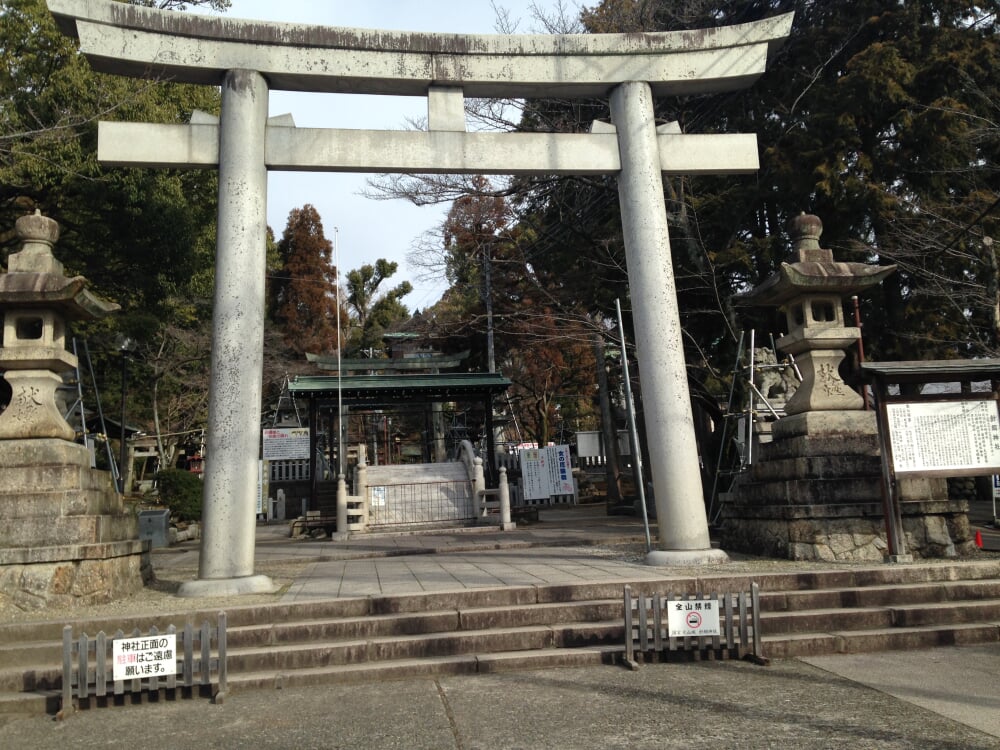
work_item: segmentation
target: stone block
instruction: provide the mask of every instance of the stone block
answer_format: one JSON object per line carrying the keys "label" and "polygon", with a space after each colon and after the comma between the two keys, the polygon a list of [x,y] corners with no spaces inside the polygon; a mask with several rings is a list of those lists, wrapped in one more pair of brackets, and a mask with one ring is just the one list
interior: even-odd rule
{"label": "stone block", "polygon": [[783,438],[760,446],[758,458],[759,462],[792,458],[836,456],[880,456],[878,437],[874,435],[860,435],[856,436],[831,434],[829,435],[801,435]]}
{"label": "stone block", "polygon": [[[722,544],[723,549],[759,555],[783,557],[795,560],[817,560],[853,562],[878,562],[883,560],[887,550],[884,520],[880,514],[874,513],[864,517],[842,517],[818,516],[807,518],[787,519],[741,516],[741,508],[726,508],[723,515]],[[909,512],[902,517],[907,550],[917,559],[951,557],[973,552],[968,540],[968,523],[963,504],[907,503]]]}
{"label": "stone block", "polygon": [[133,594],[140,590],[151,572],[147,562],[138,554],[104,559],[0,567],[0,601],[22,611],[37,611],[49,606],[84,606],[108,602],[114,599]]}
{"label": "stone block", "polygon": [[68,490],[56,492],[40,492],[0,493],[0,522],[9,523],[25,518],[88,515],[119,515],[124,511],[121,497],[114,493],[106,493],[95,490]]}
{"label": "stone block", "polygon": [[68,516],[49,518],[41,516],[21,519],[15,524],[0,524],[0,548],[19,547],[41,547],[71,545],[82,545],[111,542],[137,538],[137,519],[129,513],[116,516],[102,515]]}
{"label": "stone block", "polygon": [[878,437],[876,412],[859,410],[831,410],[829,411],[814,411],[783,417],[774,423],[772,431],[775,442],[797,437],[809,436],[814,437],[826,437],[847,436],[853,438],[865,435]]}
{"label": "stone block", "polygon": [[847,477],[879,477],[881,469],[879,456],[870,454],[862,455],[836,454],[829,455],[793,457],[759,461],[751,466],[749,474],[751,480],[757,482],[791,479],[837,479]]}
{"label": "stone block", "polygon": [[847,477],[842,479],[800,479],[769,482],[750,483],[740,486],[737,495],[739,504],[754,505],[822,505],[846,503],[851,504],[881,502],[881,486],[876,478]]}
{"label": "stone block", "polygon": [[897,481],[897,488],[900,502],[912,501],[948,501],[947,479],[939,477],[899,477]]}
{"label": "stone block", "polygon": [[85,446],[63,440],[47,438],[24,440],[8,440],[0,441],[0,469],[4,470],[17,467],[49,465],[81,466],[90,468],[90,454]]}

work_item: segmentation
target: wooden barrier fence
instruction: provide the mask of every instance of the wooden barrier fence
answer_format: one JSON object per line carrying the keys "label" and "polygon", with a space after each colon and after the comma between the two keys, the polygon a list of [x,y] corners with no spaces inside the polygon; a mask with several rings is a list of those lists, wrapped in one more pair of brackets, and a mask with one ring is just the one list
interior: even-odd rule
{"label": "wooden barrier fence", "polygon": [[[167,689],[202,687],[211,687],[213,673],[217,682],[212,696],[216,703],[223,703],[227,689],[226,644],[226,613],[220,611],[215,628],[206,620],[198,630],[189,622],[179,631],[172,624],[161,633],[154,625],[144,634],[137,627],[130,635],[119,630],[110,638],[102,631],[92,637],[84,633],[74,640],[71,625],[63,628],[63,642],[62,710],[58,714],[64,719],[70,706],[76,707],[81,700]],[[162,635],[176,635],[176,654],[164,658],[173,660],[177,670],[171,674],[139,673],[130,679],[115,680],[111,651],[115,640],[145,638],[153,640]],[[212,647],[213,639],[215,644],[214,655]]]}

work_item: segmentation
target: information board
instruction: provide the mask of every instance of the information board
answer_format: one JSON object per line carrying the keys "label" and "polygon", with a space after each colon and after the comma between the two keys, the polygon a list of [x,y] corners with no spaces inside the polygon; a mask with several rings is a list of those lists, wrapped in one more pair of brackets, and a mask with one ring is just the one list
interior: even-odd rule
{"label": "information board", "polygon": [[522,449],[519,454],[522,479],[522,490],[524,499],[529,500],[545,499],[549,497],[548,486],[548,474],[546,470],[547,455],[544,449]]}
{"label": "information board", "polygon": [[987,475],[1000,467],[1000,416],[995,400],[955,400],[957,401],[893,403],[885,404],[892,449],[893,468],[897,474],[977,470]]}
{"label": "information board", "polygon": [[170,633],[161,635],[152,635],[134,638],[120,638],[112,640],[113,677],[115,681],[176,674],[176,634]]}
{"label": "information board", "polygon": [[574,494],[570,451],[569,446],[561,445],[521,450],[519,454],[524,498],[528,500],[546,499],[553,496]]}
{"label": "information board", "polygon": [[310,437],[309,428],[269,428],[262,431],[263,439],[262,455],[264,460],[280,460],[309,459]]}

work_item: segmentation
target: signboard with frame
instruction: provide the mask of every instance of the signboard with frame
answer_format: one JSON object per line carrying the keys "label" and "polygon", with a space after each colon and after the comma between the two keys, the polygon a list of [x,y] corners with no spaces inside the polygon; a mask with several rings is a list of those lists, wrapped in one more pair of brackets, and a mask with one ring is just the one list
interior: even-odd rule
{"label": "signboard with frame", "polygon": [[262,453],[263,459],[268,461],[304,459],[308,459],[310,454],[310,433],[309,428],[270,428],[262,430],[263,444]]}
{"label": "signboard with frame", "polygon": [[900,401],[885,404],[886,417],[890,435],[892,463],[896,475],[946,476],[991,474],[1000,469],[1000,414],[995,399],[990,398],[940,401]]}

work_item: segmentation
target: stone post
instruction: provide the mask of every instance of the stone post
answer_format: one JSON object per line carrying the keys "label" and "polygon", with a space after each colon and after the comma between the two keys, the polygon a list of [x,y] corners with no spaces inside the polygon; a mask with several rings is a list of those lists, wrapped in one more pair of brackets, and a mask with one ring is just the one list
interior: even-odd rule
{"label": "stone post", "polygon": [[629,82],[614,88],[611,97],[612,120],[617,129],[621,163],[619,194],[637,350],[644,397],[646,432],[655,491],[660,549],[649,552],[647,563],[656,565],[722,562],[728,559],[723,551],[711,549],[682,341],[682,332],[674,280],[651,89],[647,83]]}
{"label": "stone post", "polygon": [[512,530],[516,528],[516,523],[512,522],[511,517],[510,497],[509,486],[506,467],[500,467],[498,471],[499,475],[498,490],[500,521],[501,530],[506,531]]}
{"label": "stone post", "polygon": [[199,580],[182,584],[180,596],[206,596],[269,592],[275,588],[270,578],[254,574],[256,484],[262,390],[267,174],[265,163],[265,133],[268,110],[268,85],[258,72],[233,69],[226,74],[222,87],[219,147],[219,204],[209,413]]}
{"label": "stone post", "polygon": [[485,501],[485,493],[486,487],[482,457],[476,456],[473,462],[473,469],[472,486],[474,501],[480,505],[480,515],[485,517],[487,513]]}
{"label": "stone post", "polygon": [[350,538],[350,532],[348,526],[348,493],[345,476],[342,472],[338,475],[336,495],[336,516],[337,530],[332,537],[337,540],[345,540]]}

